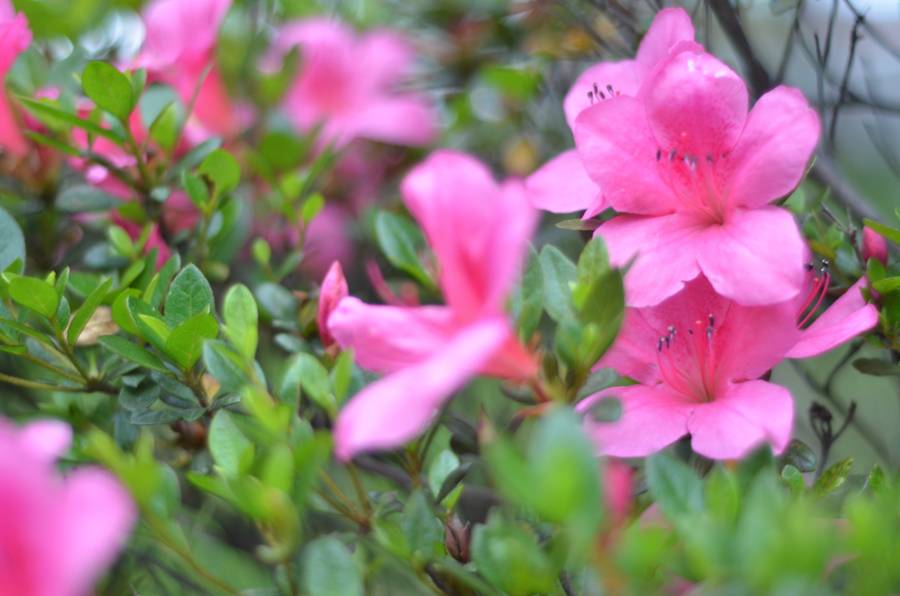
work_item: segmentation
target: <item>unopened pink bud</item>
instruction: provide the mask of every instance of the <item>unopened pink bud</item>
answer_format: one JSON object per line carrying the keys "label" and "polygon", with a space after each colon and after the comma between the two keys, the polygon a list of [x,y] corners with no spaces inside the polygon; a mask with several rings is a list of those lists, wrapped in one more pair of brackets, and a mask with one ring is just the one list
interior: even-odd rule
{"label": "unopened pink bud", "polygon": [[888,249],[887,242],[884,237],[868,227],[864,227],[862,243],[862,256],[865,261],[873,258],[879,261],[883,264],[887,264],[888,254]]}
{"label": "unopened pink bud", "polygon": [[327,348],[336,342],[328,329],[328,318],[342,299],[348,295],[348,286],[339,261],[334,261],[323,280],[320,292],[317,316],[317,323],[321,340]]}

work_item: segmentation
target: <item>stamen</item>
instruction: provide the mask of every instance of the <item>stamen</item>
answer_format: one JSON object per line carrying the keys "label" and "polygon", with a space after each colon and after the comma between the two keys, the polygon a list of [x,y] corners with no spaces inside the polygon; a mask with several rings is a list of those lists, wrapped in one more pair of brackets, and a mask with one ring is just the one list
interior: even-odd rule
{"label": "stamen", "polygon": [[[798,317],[797,328],[803,328],[811,320],[821,305],[827,293],[830,282],[829,263],[826,259],[822,259],[818,270],[822,276],[817,276],[812,289],[804,304],[798,312]],[[813,271],[814,265],[810,264],[808,270]]]}
{"label": "stamen", "polygon": [[656,159],[658,163],[661,159],[662,153],[661,149],[657,149],[656,154]]}

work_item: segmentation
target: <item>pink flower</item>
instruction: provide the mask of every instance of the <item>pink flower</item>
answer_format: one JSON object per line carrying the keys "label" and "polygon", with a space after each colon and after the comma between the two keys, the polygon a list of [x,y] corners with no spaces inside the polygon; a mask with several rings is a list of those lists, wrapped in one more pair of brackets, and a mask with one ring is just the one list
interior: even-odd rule
{"label": "pink flower", "polygon": [[358,36],[341,22],[327,19],[311,19],[288,24],[280,30],[269,58],[272,63],[298,45],[301,55],[301,71],[284,98],[284,105],[287,115],[298,129],[305,132],[320,124],[324,126],[321,135],[324,140],[343,145],[356,137],[404,145],[425,145],[437,136],[437,116],[434,107],[420,94],[399,91],[395,88],[409,76],[414,57],[411,47],[396,33],[380,30]]}
{"label": "pink flower", "polygon": [[[350,213],[343,206],[329,201],[322,210],[309,224],[305,231],[303,248],[304,258],[301,264],[301,269],[314,278],[321,277],[335,260],[347,266],[353,262],[354,248],[350,235],[350,227],[353,219]],[[288,230],[294,235],[298,235],[294,228]]]}
{"label": "pink flower", "polygon": [[621,525],[627,518],[633,506],[634,500],[634,470],[624,462],[613,460],[606,460],[603,472],[603,487],[606,506],[611,515],[613,526]]}
{"label": "pink flower", "polygon": [[862,256],[863,260],[875,259],[886,265],[888,258],[888,246],[885,238],[867,226],[863,228],[862,247]]}
{"label": "pink flower", "polygon": [[335,339],[329,331],[327,323],[330,316],[342,299],[348,296],[349,290],[340,263],[335,261],[328,271],[322,283],[319,296],[317,315],[317,325],[322,342],[325,348],[335,344]]}
{"label": "pink flower", "polygon": [[402,307],[366,304],[353,297],[344,298],[327,321],[330,332],[343,348],[353,348],[360,367],[387,375],[355,396],[339,414],[334,432],[337,456],[346,460],[358,452],[396,447],[416,436],[426,427],[439,407],[469,378],[479,373],[521,381],[535,376],[538,363],[517,340],[504,313],[504,303],[518,272],[537,218],[519,182],[496,183],[485,165],[464,154],[444,150],[435,152],[406,176],[401,189],[406,205],[423,228],[439,265],[439,280],[447,306]]}
{"label": "pink flower", "polygon": [[134,65],[147,68],[152,77],[172,86],[185,104],[189,103],[203,74],[210,65],[213,65],[202,81],[192,113],[203,129],[213,134],[226,135],[232,133],[238,124],[238,115],[228,95],[215,60],[215,50],[217,34],[231,4],[231,0],[154,0],[144,9],[143,18],[146,29],[146,41]]}
{"label": "pink flower", "polygon": [[593,422],[588,413],[586,424],[601,452],[620,457],[644,456],[661,449],[690,433],[693,450],[713,459],[737,459],[762,442],[769,442],[779,453],[789,442],[793,418],[793,401],[786,388],[758,379],[784,358],[803,358],[818,355],[877,325],[878,311],[863,300],[860,280],[810,325],[806,326],[827,291],[828,275],[815,278],[808,296],[768,306],[745,306],[719,295],[703,275],[694,279],[678,294],[651,308],[628,308],[620,335],[610,352],[599,362],[640,384],[607,389],[580,402],[578,411],[586,412],[603,397],[613,396],[622,401],[622,417],[615,423]]}
{"label": "pink flower", "polygon": [[0,419],[0,506],[4,514],[0,529],[0,594],[46,596],[78,596],[89,593],[94,582],[112,562],[126,541],[136,513],[129,496],[116,480],[106,472],[95,468],[79,468],[63,479],[54,469],[54,460],[68,449],[72,431],[65,424],[47,421],[33,423],[19,429]]}
{"label": "pink flower", "polygon": [[[643,83],[678,44],[694,41],[694,29],[688,14],[682,8],[668,8],[658,12],[640,45],[635,59],[615,62],[601,62],[590,67],[580,75],[565,97],[563,106],[568,126],[574,131],[577,116],[595,103],[620,95],[636,97]],[[586,210],[585,217],[591,217],[604,210],[607,206],[597,182],[590,178],[576,150],[572,149],[561,154],[540,168],[527,179],[527,186],[530,198],[535,207],[557,213],[564,213]]]}
{"label": "pink flower", "polygon": [[[19,54],[23,52],[30,44],[32,37],[25,15],[21,13],[15,13],[10,1],[4,0],[0,3],[0,82],[4,81],[6,76]],[[19,157],[24,156],[28,151],[28,146],[20,130],[20,124],[16,119],[5,91],[0,88],[0,147]]]}
{"label": "pink flower", "polygon": [[689,44],[681,44],[659,65],[641,90],[641,97],[616,96],[597,103],[576,117],[575,132],[577,148],[591,178],[602,187],[606,200],[622,214],[598,228],[597,233],[606,240],[613,264],[622,265],[637,257],[626,281],[629,305],[648,307],[674,294],[702,272],[718,292],[744,305],[769,304],[793,298],[802,288],[804,242],[790,213],[766,204],[789,193],[799,183],[819,136],[819,120],[799,91],[781,86],[762,96],[748,115],[748,91],[739,76],[717,59]]}

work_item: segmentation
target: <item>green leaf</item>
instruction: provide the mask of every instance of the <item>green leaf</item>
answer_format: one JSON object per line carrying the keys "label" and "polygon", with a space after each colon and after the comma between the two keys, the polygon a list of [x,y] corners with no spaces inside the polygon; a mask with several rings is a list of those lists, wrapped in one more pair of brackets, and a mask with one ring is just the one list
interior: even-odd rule
{"label": "green leaf", "polygon": [[256,352],[258,340],[258,308],[252,293],[246,286],[239,284],[232,287],[225,295],[222,313],[225,323],[224,332],[233,346],[237,348],[247,359],[252,360]]}
{"label": "green leaf", "polygon": [[789,444],[781,460],[786,464],[794,467],[800,472],[808,473],[816,470],[818,459],[814,451],[807,445],[803,442],[797,439],[792,439]]}
{"label": "green leaf", "polygon": [[814,484],[811,490],[813,494],[821,497],[830,494],[844,484],[851,470],[854,463],[854,459],[848,457],[834,464],[824,471]]}
{"label": "green leaf", "polygon": [[872,285],[873,289],[882,294],[887,294],[893,292],[898,289],[900,289],[900,276],[894,276],[873,282]]}
{"label": "green leaf", "polygon": [[177,103],[173,101],[163,108],[151,124],[149,130],[149,134],[159,147],[166,151],[171,151],[174,147],[179,137],[180,125],[179,108]]}
{"label": "green leaf", "polygon": [[325,204],[324,197],[319,193],[315,193],[307,198],[303,203],[301,207],[300,214],[302,220],[305,224],[309,224],[321,211]]}
{"label": "green leaf", "polygon": [[142,347],[124,338],[117,336],[102,336],[99,341],[102,345],[118,355],[126,359],[148,368],[162,372],[167,372],[165,365],[153,354]]}
{"label": "green leaf", "polygon": [[91,292],[85,299],[82,304],[75,312],[69,325],[67,333],[67,340],[70,345],[74,345],[92,316],[103,301],[112,285],[112,279],[106,279]]}
{"label": "green leaf", "polygon": [[331,384],[327,370],[314,356],[306,353],[298,353],[291,357],[285,370],[280,389],[280,396],[289,403],[295,403],[298,392],[301,388],[306,396],[321,407],[333,417],[337,410],[337,404],[335,398],[331,392]]}
{"label": "green leaf", "polygon": [[301,561],[301,581],[303,593],[318,596],[363,596],[365,590],[360,570],[347,548],[335,536],[325,536],[313,540],[305,546]]}
{"label": "green leaf", "polygon": [[120,145],[124,143],[125,139],[121,134],[112,130],[101,126],[92,121],[82,118],[53,106],[48,100],[38,100],[18,95],[17,99],[27,110],[52,127],[57,127],[61,125],[72,126],[80,128],[93,135],[108,139]]}
{"label": "green leaf", "polygon": [[235,423],[231,414],[226,410],[219,410],[214,417],[209,429],[208,446],[213,459],[221,474],[227,478],[237,478],[252,465],[254,454],[254,446],[240,430]]}
{"label": "green leaf", "polygon": [[24,265],[26,258],[26,250],[23,233],[15,219],[5,210],[0,207],[0,271],[5,271],[14,261],[18,260]]}
{"label": "green leaf", "polygon": [[217,149],[208,154],[198,168],[198,172],[206,176],[212,183],[217,194],[224,194],[236,188],[240,180],[240,167],[236,159],[227,151],[223,149]]}
{"label": "green leaf", "polygon": [[489,517],[487,524],[475,526],[471,547],[473,561],[480,573],[492,584],[503,591],[514,596],[542,593],[556,593],[557,589],[556,571],[541,549],[533,532],[525,526],[505,521],[495,510]]}
{"label": "green leaf", "polygon": [[424,285],[434,288],[434,283],[420,262],[419,253],[424,246],[424,240],[420,231],[409,219],[396,214],[380,210],[376,215],[374,224],[376,241],[389,262],[395,267],[407,273]]}
{"label": "green leaf", "polygon": [[206,183],[198,176],[186,170],[182,176],[182,184],[190,200],[196,207],[202,211],[206,211],[210,200],[208,189]]}
{"label": "green leaf", "polygon": [[545,245],[539,255],[539,261],[543,283],[544,307],[551,318],[558,322],[567,319],[574,320],[576,316],[571,296],[571,286],[575,281],[577,273],[576,266],[554,246]]}
{"label": "green leaf", "polygon": [[853,366],[859,371],[865,374],[877,376],[896,376],[900,375],[900,365],[884,360],[873,358],[861,358],[853,361]]}
{"label": "green leaf", "polygon": [[683,462],[665,453],[661,453],[646,459],[645,472],[648,488],[655,501],[663,512],[671,521],[675,521],[683,514],[700,511],[704,505],[704,494],[702,482],[693,469]]}
{"label": "green leaf", "polygon": [[442,553],[442,528],[430,506],[427,497],[420,489],[411,494],[405,505],[400,517],[399,526],[405,538],[411,554],[428,560]]}
{"label": "green leaf", "polygon": [[438,495],[444,482],[451,473],[458,468],[460,464],[459,459],[450,448],[441,451],[431,464],[428,473],[428,481],[429,487],[433,495]]}
{"label": "green leaf", "polygon": [[537,329],[540,322],[544,307],[543,300],[543,278],[539,258],[534,249],[530,247],[529,256],[521,282],[517,287],[511,298],[511,308],[512,314],[516,320],[520,338],[525,342],[529,341]]}
{"label": "green leaf", "polygon": [[54,288],[50,283],[36,278],[16,276],[10,281],[8,289],[11,298],[20,305],[24,306],[49,319],[56,314],[59,303],[59,297]]}
{"label": "green leaf", "polygon": [[223,392],[239,392],[249,381],[247,375],[243,368],[242,357],[226,344],[218,340],[208,340],[203,345],[202,352],[203,362],[207,370],[220,384]]}
{"label": "green leaf", "polygon": [[120,205],[121,200],[93,186],[85,184],[66,187],[56,198],[55,204],[57,209],[66,213],[75,213],[107,211]]}
{"label": "green leaf", "polygon": [[202,353],[203,344],[206,340],[215,338],[218,334],[218,324],[214,316],[207,313],[203,313],[190,318],[173,329],[166,340],[165,347],[166,354],[184,370],[190,370],[199,359]]}
{"label": "green leaf", "polygon": [[127,125],[128,119],[135,102],[132,86],[127,76],[108,63],[97,61],[93,61],[86,66],[82,75],[82,86],[86,95],[101,109],[116,117],[121,122]]}
{"label": "green leaf", "polygon": [[345,350],[340,353],[335,362],[330,374],[333,392],[338,404],[341,404],[347,396],[352,380],[354,358],[352,350]]}
{"label": "green leaf", "polygon": [[176,326],[188,319],[202,313],[209,313],[213,311],[213,293],[209,283],[200,271],[195,265],[190,264],[181,271],[173,280],[165,301],[165,318],[171,325]]}

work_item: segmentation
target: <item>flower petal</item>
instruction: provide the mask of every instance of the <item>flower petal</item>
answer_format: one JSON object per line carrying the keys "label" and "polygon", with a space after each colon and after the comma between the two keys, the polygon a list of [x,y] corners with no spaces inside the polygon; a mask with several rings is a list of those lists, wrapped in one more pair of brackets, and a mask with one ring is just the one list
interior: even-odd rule
{"label": "flower petal", "polygon": [[[613,387],[591,396],[580,402],[575,409],[585,415],[585,428],[600,454],[617,457],[642,457],[663,449],[687,433],[687,424],[692,405],[679,396],[670,392],[662,385],[650,386],[636,385],[625,387]],[[597,422],[591,419],[589,409],[605,397],[614,397],[620,400],[622,408],[621,418],[613,423]]]}
{"label": "flower petal", "polygon": [[437,115],[432,105],[422,96],[408,94],[404,95],[384,96],[373,100],[357,110],[353,119],[355,131],[358,135],[369,139],[390,143],[415,146],[426,145],[436,138],[438,131]]}
{"label": "flower petal", "polygon": [[777,454],[783,451],[790,439],[794,413],[794,404],[788,389],[763,381],[756,380],[740,383],[731,383],[725,386],[721,395],[711,402],[697,405],[687,424],[691,437],[692,449],[700,454],[713,459],[736,459],[744,456],[755,447],[765,442],[770,443]]}
{"label": "flower petal", "polygon": [[526,187],[531,204],[536,208],[555,213],[568,213],[585,210],[603,201],[599,186],[589,177],[576,150],[570,150],[562,153],[545,164],[527,178]]}
{"label": "flower petal", "polygon": [[604,195],[611,206],[621,212],[649,215],[672,212],[680,203],[658,174],[657,161],[658,144],[651,134],[643,103],[631,97],[620,96],[600,103],[582,112],[576,119],[574,130],[577,150],[589,175],[603,190]]}
{"label": "flower petal", "polygon": [[52,462],[62,456],[70,448],[73,436],[71,427],[62,421],[46,419],[34,421],[27,424],[18,431],[18,437],[23,448],[42,460]]}
{"label": "flower petal", "polygon": [[363,36],[358,45],[358,55],[361,61],[361,72],[366,78],[365,85],[378,89],[386,89],[395,82],[409,75],[415,56],[412,46],[403,37],[393,32],[385,30],[375,30]]}
{"label": "flower petal", "polygon": [[660,62],[669,56],[669,51],[681,41],[693,41],[695,36],[694,28],[690,16],[683,8],[666,8],[656,14],[650,27],[641,42],[636,55],[636,67],[641,76],[646,75]]}
{"label": "flower petal", "polygon": [[714,158],[732,149],[739,138],[747,117],[748,95],[746,86],[740,77],[726,65],[708,53],[696,50],[688,50],[675,53],[662,65],[652,79],[646,83],[644,99],[650,128],[664,154],[676,149],[679,156],[688,154],[700,158],[708,155]]}
{"label": "flower petal", "polygon": [[659,372],[656,362],[657,358],[656,351],[657,341],[663,332],[647,321],[645,314],[648,309],[627,308],[620,331],[614,343],[597,364],[597,368],[611,368],[621,375],[647,385],[656,384],[660,379]]}
{"label": "flower petal", "polygon": [[702,239],[703,228],[692,217],[676,213],[671,215],[654,217],[618,216],[600,226],[594,233],[603,237],[606,242],[612,264],[623,267],[636,256],[637,259],[628,271],[625,280],[627,305],[635,307],[652,306],[675,294],[701,271],[697,263],[697,253],[704,247]]}
{"label": "flower petal", "polygon": [[865,284],[865,278],[862,278],[851,287],[805,330],[800,332],[800,339],[786,355],[791,358],[804,358],[816,356],[834,348],[858,335],[876,327],[879,317],[876,307],[866,303],[861,291]]}
{"label": "flower petal", "polygon": [[92,583],[103,570],[112,563],[120,549],[125,545],[129,532],[137,517],[136,509],[128,493],[111,474],[98,468],[83,468],[72,473],[67,479],[58,504],[60,516],[56,539],[64,547],[60,549],[61,561],[57,561],[53,572],[66,579],[65,584],[73,593],[88,593]]}
{"label": "flower petal", "polygon": [[422,361],[388,376],[366,387],[343,408],[336,421],[334,433],[336,455],[345,461],[362,451],[383,450],[399,446],[416,436],[425,429],[443,402],[481,368],[508,336],[509,330],[505,321],[500,316],[480,321],[463,329],[447,340],[440,349]]}
{"label": "flower petal", "polygon": [[614,62],[605,61],[595,64],[584,71],[576,80],[564,98],[563,107],[568,125],[574,131],[576,118],[581,112],[595,104],[619,95],[636,97],[640,82],[638,78],[635,62],[631,60]]}
{"label": "flower petal", "polygon": [[791,214],[785,210],[775,207],[765,207],[758,209],[733,211],[723,225],[710,227],[703,233],[705,245],[698,253],[700,267],[717,292],[743,305],[761,305],[785,301],[797,295],[803,286],[805,246],[800,232]]}
{"label": "flower petal", "polygon": [[399,307],[367,304],[352,296],[343,299],[330,316],[327,325],[330,333],[343,349],[353,348],[357,364],[366,369],[383,373],[388,373],[414,364],[439,351],[455,331],[453,314],[448,308],[436,306],[414,307]]}
{"label": "flower petal", "polygon": [[503,309],[507,294],[521,265],[529,239],[536,223],[537,214],[529,204],[523,185],[517,182],[496,185],[489,170],[479,161],[465,154],[453,151],[439,150],[410,172],[400,186],[407,206],[422,226],[439,263],[441,286],[447,303],[463,318],[472,318],[486,310],[498,312]]}
{"label": "flower petal", "polygon": [[752,109],[741,137],[728,159],[734,169],[730,175],[728,196],[732,205],[758,207],[786,195],[795,188],[804,174],[807,164],[818,141],[820,129],[818,116],[798,89],[779,86],[761,97]]}

